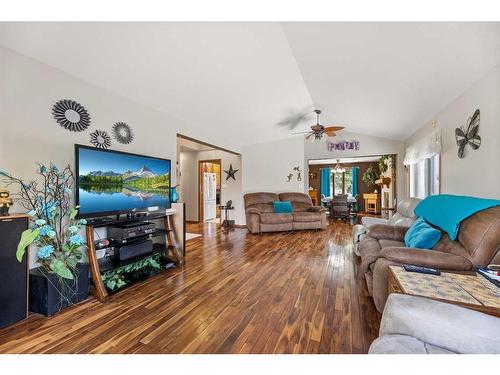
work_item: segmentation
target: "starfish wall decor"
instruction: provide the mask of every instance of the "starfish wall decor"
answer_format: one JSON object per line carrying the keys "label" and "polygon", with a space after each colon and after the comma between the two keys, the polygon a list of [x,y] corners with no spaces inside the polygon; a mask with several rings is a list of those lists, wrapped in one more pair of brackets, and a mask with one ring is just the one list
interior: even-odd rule
{"label": "starfish wall decor", "polygon": [[229,170],[225,170],[223,171],[227,174],[226,178],[226,182],[229,178],[234,178],[232,179],[236,180],[235,175],[238,170],[239,169],[233,169],[232,164],[230,164],[230,166]]}

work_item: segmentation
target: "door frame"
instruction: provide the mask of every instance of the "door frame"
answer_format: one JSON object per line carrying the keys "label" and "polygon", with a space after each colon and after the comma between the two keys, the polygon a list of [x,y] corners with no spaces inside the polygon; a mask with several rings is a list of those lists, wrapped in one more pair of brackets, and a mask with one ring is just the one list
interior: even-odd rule
{"label": "door frame", "polygon": [[222,159],[214,159],[198,160],[198,222],[202,224],[204,219],[203,196],[203,189],[202,178],[203,174],[202,167],[202,163],[207,163],[218,164],[220,168],[220,172],[218,178],[219,182],[220,190],[219,202],[222,202]]}

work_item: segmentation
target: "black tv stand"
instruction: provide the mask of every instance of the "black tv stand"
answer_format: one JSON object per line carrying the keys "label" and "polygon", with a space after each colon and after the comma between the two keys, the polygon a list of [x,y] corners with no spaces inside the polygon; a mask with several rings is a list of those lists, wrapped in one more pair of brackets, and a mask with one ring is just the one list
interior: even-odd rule
{"label": "black tv stand", "polygon": [[[154,235],[148,237],[163,237],[165,241],[160,243],[154,243],[153,250],[153,254],[160,254],[163,259],[176,266],[183,266],[185,262],[185,205],[182,203],[175,203],[175,213],[158,213],[145,216],[140,216],[124,219],[119,216],[90,220],[87,221],[86,232],[89,264],[92,276],[94,287],[94,293],[99,301],[104,302],[107,300],[109,293],[105,286],[102,278],[104,273],[110,270],[121,267],[132,261],[130,259],[125,262],[103,262],[102,258],[98,259],[96,254],[95,229],[102,228],[119,224],[128,224],[132,225],[135,223],[155,221],[157,228]],[[111,241],[108,245],[99,248],[99,250],[109,247],[113,247],[123,245]],[[139,261],[149,255],[143,257],[139,257],[133,261]]]}

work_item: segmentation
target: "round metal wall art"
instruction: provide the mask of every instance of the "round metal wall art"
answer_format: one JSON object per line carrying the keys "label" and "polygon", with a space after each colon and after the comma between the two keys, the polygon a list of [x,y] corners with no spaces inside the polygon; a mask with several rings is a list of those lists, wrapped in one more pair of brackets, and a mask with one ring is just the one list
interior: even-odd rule
{"label": "round metal wall art", "polygon": [[123,144],[127,144],[131,143],[134,137],[131,129],[129,125],[123,122],[118,122],[114,124],[113,129],[113,136],[119,143]]}
{"label": "round metal wall art", "polygon": [[94,145],[97,148],[108,149],[111,145],[111,139],[107,132],[100,130],[96,130],[90,134],[90,143]]}
{"label": "round metal wall art", "polygon": [[52,113],[55,119],[59,124],[61,126],[70,131],[80,132],[88,128],[90,124],[90,117],[85,107],[73,100],[64,99],[56,102],[52,109]]}

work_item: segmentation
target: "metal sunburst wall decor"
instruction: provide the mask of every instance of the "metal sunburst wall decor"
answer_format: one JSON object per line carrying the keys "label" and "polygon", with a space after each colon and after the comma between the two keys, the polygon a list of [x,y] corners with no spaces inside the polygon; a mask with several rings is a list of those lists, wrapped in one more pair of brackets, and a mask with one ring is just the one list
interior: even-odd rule
{"label": "metal sunburst wall decor", "polygon": [[132,142],[134,138],[134,136],[132,132],[132,130],[129,125],[123,122],[118,122],[114,124],[113,129],[113,136],[119,143],[124,144],[128,144]]}
{"label": "metal sunburst wall decor", "polygon": [[111,145],[111,139],[107,132],[99,130],[96,130],[90,134],[90,143],[94,145],[95,147],[105,149],[109,148]]}
{"label": "metal sunburst wall decor", "polygon": [[64,99],[56,102],[52,109],[52,113],[55,119],[59,124],[61,126],[70,131],[80,132],[88,128],[90,124],[90,117],[85,107],[73,100]]}
{"label": "metal sunburst wall decor", "polygon": [[467,127],[460,127],[456,128],[455,132],[455,136],[457,144],[459,148],[458,153],[459,158],[463,158],[465,155],[465,147],[469,144],[473,150],[477,150],[481,144],[481,138],[478,134],[480,121],[480,110],[477,108],[472,117],[468,119]]}

